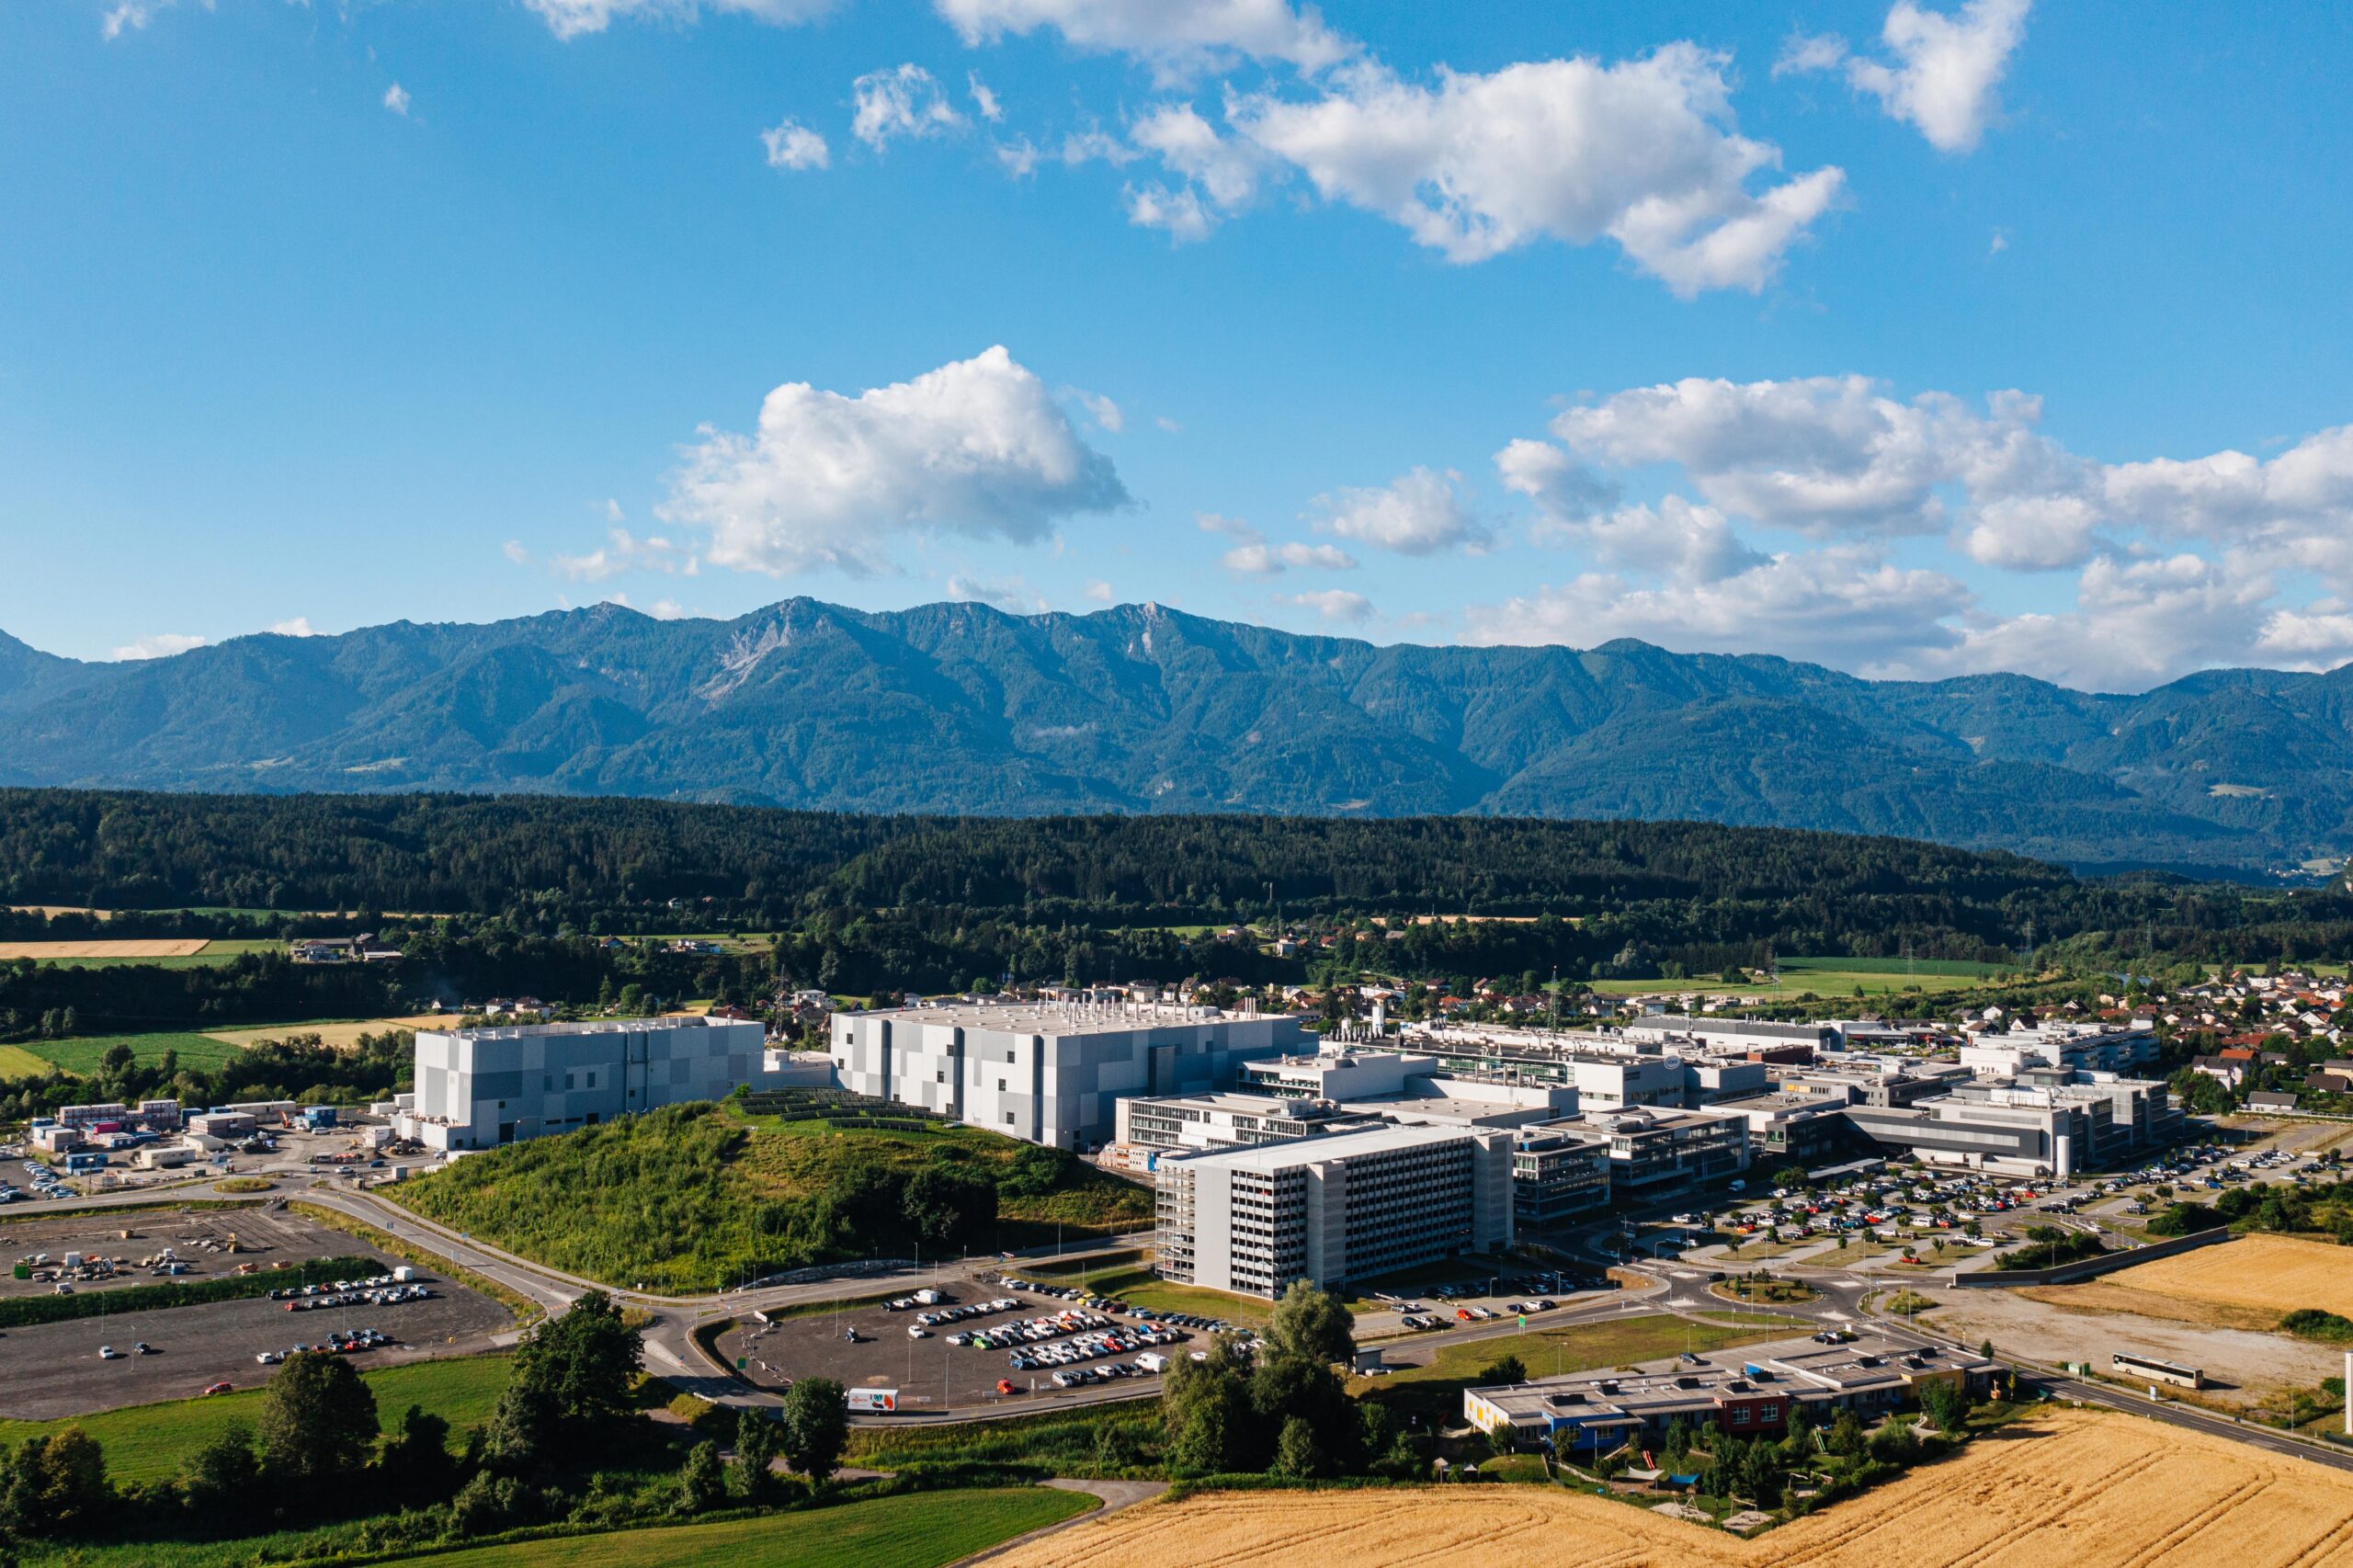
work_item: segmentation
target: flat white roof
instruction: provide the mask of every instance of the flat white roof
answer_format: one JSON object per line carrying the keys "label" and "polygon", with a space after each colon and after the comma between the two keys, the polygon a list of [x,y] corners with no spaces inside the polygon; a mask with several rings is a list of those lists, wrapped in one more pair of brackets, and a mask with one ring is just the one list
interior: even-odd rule
{"label": "flat white roof", "polygon": [[895,1022],[1054,1037],[1274,1020],[1286,1016],[1278,1014],[1246,1015],[1222,1013],[1216,1009],[1148,1004],[1062,1005],[1048,1002],[1003,1005],[968,1004],[852,1012],[840,1017],[883,1018]]}
{"label": "flat white roof", "polygon": [[601,1019],[567,1022],[482,1026],[460,1028],[418,1030],[419,1035],[431,1034],[470,1039],[510,1039],[530,1037],[570,1036],[645,1031],[654,1029],[733,1026],[764,1027],[745,1020],[714,1019],[699,1015],[683,1014],[626,1019]]}
{"label": "flat white roof", "polygon": [[1355,1132],[1333,1134],[1267,1145],[1180,1156],[1187,1165],[1215,1164],[1235,1168],[1267,1171],[1376,1153],[1457,1142],[1472,1135],[1472,1130],[1460,1128],[1392,1126]]}

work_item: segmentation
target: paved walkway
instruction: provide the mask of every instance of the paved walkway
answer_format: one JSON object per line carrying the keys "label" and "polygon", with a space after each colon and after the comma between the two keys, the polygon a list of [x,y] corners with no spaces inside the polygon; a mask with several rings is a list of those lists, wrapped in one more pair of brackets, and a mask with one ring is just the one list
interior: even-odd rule
{"label": "paved walkway", "polygon": [[993,1559],[1028,1543],[1080,1524],[1099,1520],[1112,1514],[1163,1494],[1167,1489],[1166,1482],[1105,1481],[1055,1477],[1041,1483],[1047,1487],[1088,1494],[1097,1498],[1103,1506],[1032,1531],[961,1560],[950,1568],[961,1568]]}

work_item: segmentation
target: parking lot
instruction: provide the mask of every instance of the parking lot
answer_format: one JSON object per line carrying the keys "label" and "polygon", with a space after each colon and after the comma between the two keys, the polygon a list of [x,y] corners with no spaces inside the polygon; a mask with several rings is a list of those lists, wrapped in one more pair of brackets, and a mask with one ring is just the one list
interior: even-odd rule
{"label": "parking lot", "polygon": [[[431,1294],[424,1300],[347,1302],[293,1312],[286,1301],[261,1298],[122,1312],[8,1330],[0,1335],[0,1417],[42,1419],[192,1395],[221,1381],[241,1389],[265,1383],[275,1369],[255,1359],[261,1351],[282,1353],[298,1344],[321,1345],[340,1334],[376,1329],[392,1343],[354,1353],[355,1364],[364,1367],[486,1350],[513,1320],[500,1304],[425,1270],[415,1271]],[[150,1256],[166,1245],[206,1263],[182,1279],[202,1279],[228,1274],[235,1262],[290,1262],[332,1256],[370,1258],[370,1271],[388,1275],[403,1263],[347,1236],[290,1214],[249,1210],[97,1217],[0,1226],[10,1255],[75,1250]],[[116,1281],[75,1285],[76,1292],[106,1293],[127,1286],[160,1283],[147,1269],[134,1268]],[[233,1255],[203,1252],[199,1241],[227,1234],[264,1250]],[[54,1286],[8,1279],[9,1290],[47,1293]],[[101,1346],[117,1349],[119,1359],[101,1359]],[[135,1351],[143,1340],[153,1354]]]}
{"label": "parking lot", "polygon": [[720,1353],[764,1389],[783,1390],[799,1378],[825,1375],[852,1387],[896,1389],[900,1409],[910,1413],[996,1405],[1037,1405],[1067,1403],[1125,1388],[1157,1388],[1160,1364],[1205,1346],[1216,1324],[1203,1316],[1151,1314],[1072,1287],[987,1272],[945,1275],[930,1290],[937,1301],[919,1301],[915,1293],[881,1302],[810,1311],[767,1323],[742,1323],[720,1340]]}

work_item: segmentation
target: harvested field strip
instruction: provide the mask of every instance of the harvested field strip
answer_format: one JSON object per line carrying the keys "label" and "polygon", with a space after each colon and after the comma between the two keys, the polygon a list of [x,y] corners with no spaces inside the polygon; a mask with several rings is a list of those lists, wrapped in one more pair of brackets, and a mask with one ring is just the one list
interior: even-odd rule
{"label": "harvested field strip", "polygon": [[2353,1301],[2353,1248],[2276,1235],[2256,1234],[2122,1270],[2108,1278],[2111,1285],[2227,1307],[2267,1309],[2276,1313],[2303,1307],[2340,1307]]}
{"label": "harvested field strip", "polygon": [[54,1064],[17,1045],[0,1046],[0,1080],[47,1076]]}
{"label": "harvested field strip", "polygon": [[37,960],[78,959],[123,960],[193,957],[203,950],[208,938],[194,938],[58,941],[0,941],[0,960],[31,959]]}
{"label": "harvested field strip", "polygon": [[1022,1547],[1001,1560],[1005,1568],[1072,1568],[1115,1561],[1126,1568],[1188,1568],[1193,1563],[1321,1564],[1625,1564],[1629,1568],[2034,1568],[2052,1563],[2112,1568],[2212,1563],[2218,1568],[2309,1568],[2353,1563],[2353,1475],[2144,1420],[2102,1412],[2053,1410],[1979,1439],[1957,1456],[1748,1541],[1563,1488],[1501,1485],[1388,1490],[1210,1494],[1136,1508]]}
{"label": "harvested field strip", "polygon": [[2072,1286],[2031,1287],[2018,1290],[2019,1296],[2070,1312],[2095,1314],[2120,1313],[2213,1328],[2268,1333],[2277,1330],[2280,1314],[2279,1309],[2229,1306],[2101,1281]]}
{"label": "harvested field strip", "polygon": [[262,1040],[316,1036],[326,1045],[347,1049],[355,1047],[360,1035],[380,1035],[392,1030],[451,1028],[457,1020],[449,1014],[427,1014],[369,1020],[294,1023],[209,1031],[205,1038],[242,1049]]}

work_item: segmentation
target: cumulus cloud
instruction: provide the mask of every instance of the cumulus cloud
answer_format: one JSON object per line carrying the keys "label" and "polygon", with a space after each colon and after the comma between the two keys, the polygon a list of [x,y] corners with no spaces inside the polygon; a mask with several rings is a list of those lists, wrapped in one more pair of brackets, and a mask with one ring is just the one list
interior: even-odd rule
{"label": "cumulus cloud", "polygon": [[1312,73],[1350,56],[1356,46],[1327,28],[1312,7],[1295,7],[1284,0],[935,0],[936,8],[970,47],[1050,28],[1082,51],[1123,53],[1147,62],[1168,77],[1228,63],[1237,57],[1280,61]]}
{"label": "cumulus cloud", "polygon": [[1408,555],[1427,555],[1458,548],[1482,550],[1492,540],[1489,529],[1471,511],[1460,491],[1460,474],[1416,467],[1381,488],[1345,488],[1317,498],[1318,529]]}
{"label": "cumulus cloud", "polygon": [[973,101],[976,111],[984,121],[994,122],[1002,121],[1003,108],[997,95],[974,73],[968,73],[967,81],[968,92]]}
{"label": "cumulus cloud", "polygon": [[1839,194],[1844,174],[1831,165],[1756,189],[1752,181],[1779,167],[1778,148],[1737,134],[1730,108],[1725,56],[1680,42],[1609,66],[1589,57],[1509,64],[1489,74],[1440,69],[1434,86],[1407,81],[1376,62],[1339,69],[1329,89],[1306,99],[1267,91],[1235,99],[1227,116],[1241,137],[1304,174],[1321,196],[1389,217],[1455,263],[1479,262],[1546,237],[1577,246],[1607,238],[1680,296],[1722,287],[1758,290]]}
{"label": "cumulus cloud", "polygon": [[[1840,533],[1880,535],[1941,532],[1954,520],[1943,487],[1958,484],[1975,507],[2029,498],[2047,502],[2096,491],[2097,471],[2040,433],[2040,401],[2014,392],[1993,394],[1981,414],[1949,393],[1930,392],[1903,403],[1868,377],[1846,376],[1742,383],[1699,378],[1629,391],[1562,413],[1552,432],[1575,453],[1620,469],[1665,462],[1679,466],[1707,500],[1728,514],[1821,536]],[[2011,564],[2066,565],[2086,558],[2096,517],[2068,534],[2063,551],[2046,540],[2029,553],[2015,537],[2029,515],[2017,511],[1963,517],[1972,555]]]}
{"label": "cumulus cloud", "polygon": [[605,31],[617,18],[692,23],[703,13],[741,16],[775,26],[797,25],[821,17],[833,9],[836,0],[524,0],[525,5],[546,22],[558,38],[567,40]]}
{"label": "cumulus cloud", "polygon": [[1640,585],[1616,574],[1593,574],[1465,613],[1470,641],[1482,643],[1593,645],[1624,635],[1682,652],[1771,653],[1798,658],[1824,659],[1869,673],[1884,673],[1923,652],[1941,653],[1961,642],[1961,634],[1946,621],[1972,605],[1968,588],[1944,573],[1894,566],[1875,551],[1857,545],[1779,555],[1712,580]]}
{"label": "cumulus cloud", "polygon": [[822,134],[788,117],[774,127],[760,132],[767,162],[771,168],[793,171],[826,168],[830,164],[830,147]]}
{"label": "cumulus cloud", "polygon": [[502,546],[502,553],[509,562],[519,565],[528,563],[530,558],[529,551],[518,540],[510,539]]}
{"label": "cumulus cloud", "polygon": [[1372,602],[1363,595],[1345,590],[1332,589],[1279,596],[1276,602],[1312,609],[1327,621],[1350,624],[1360,623],[1370,619],[1375,611]]}
{"label": "cumulus cloud", "polygon": [[1090,602],[1105,605],[1113,604],[1116,597],[1112,585],[1107,581],[1098,579],[1088,582],[1084,588],[1084,597]]}
{"label": "cumulus cloud", "polygon": [[118,661],[136,661],[174,656],[208,644],[209,639],[199,635],[170,633],[159,633],[140,638],[131,643],[114,648],[112,657]]}
{"label": "cumulus cloud", "polygon": [[1949,15],[1923,7],[1911,0],[1896,0],[1885,17],[1881,36],[1889,58],[1876,59],[1848,53],[1843,40],[1832,35],[1792,40],[1775,67],[1775,73],[1842,71],[1854,89],[1874,97],[1888,116],[1915,127],[1932,145],[1947,153],[1965,153],[1977,147],[1989,122],[1999,113],[1998,89],[2011,57],[2023,40],[2030,0],[1969,0]]}
{"label": "cumulus cloud", "polygon": [[122,0],[103,12],[100,22],[102,37],[110,41],[119,39],[126,32],[144,29],[156,13],[169,8],[176,0]]}
{"label": "cumulus cloud", "polygon": [[675,478],[660,516],[708,533],[707,560],[734,569],[783,574],[828,566],[860,574],[892,571],[886,547],[893,534],[942,532],[1021,542],[1043,540],[1061,517],[1122,507],[1130,499],[1109,460],[1086,446],[1040,380],[999,347],[903,382],[847,396],[797,382],[779,386],[765,398],[755,432],[739,434],[705,428]]}
{"label": "cumulus cloud", "polygon": [[1263,541],[1239,545],[1224,553],[1222,563],[1229,570],[1247,574],[1267,575],[1279,574],[1290,569],[1350,570],[1358,567],[1358,562],[1338,547],[1294,541],[1279,543]]}
{"label": "cumulus cloud", "polygon": [[579,555],[557,554],[551,562],[552,571],[571,581],[592,582],[603,581],[626,573],[645,571],[692,575],[699,571],[699,562],[692,551],[661,537],[635,538],[627,529],[617,527],[609,529],[607,543],[593,552]]}
{"label": "cumulus cloud", "polygon": [[934,136],[965,124],[937,78],[923,67],[910,62],[860,75],[853,82],[853,134],[879,152],[892,140]]}
{"label": "cumulus cloud", "polygon": [[1106,433],[1119,434],[1124,427],[1124,415],[1117,403],[1107,395],[1073,388],[1071,393],[1086,411],[1090,420]]}
{"label": "cumulus cloud", "polygon": [[2276,625],[2283,640],[2318,629],[2263,614],[2277,586],[2269,576],[2242,558],[2213,560],[2188,552],[2140,559],[2099,558],[2085,566],[2072,613],[2025,613],[1972,629],[1960,643],[1915,661],[1915,673],[1928,675],[2022,669],[2078,687],[2098,690],[2142,690],[2198,668],[2245,662],[2263,655],[2262,638]]}
{"label": "cumulus cloud", "polygon": [[267,631],[272,634],[298,638],[310,638],[319,634],[305,617],[299,616],[271,624]]}
{"label": "cumulus cloud", "polygon": [[396,115],[404,117],[408,115],[412,101],[411,95],[396,81],[387,88],[381,98],[382,107]]}
{"label": "cumulus cloud", "polygon": [[982,603],[1013,615],[1045,614],[1051,606],[1024,578],[1017,575],[997,578],[952,575],[947,584],[947,593],[952,601]]}
{"label": "cumulus cloud", "polygon": [[1496,453],[1494,460],[1503,485],[1508,490],[1533,499],[1552,521],[1569,521],[1587,517],[1616,501],[1620,486],[1581,463],[1563,449],[1542,441],[1517,437]]}

